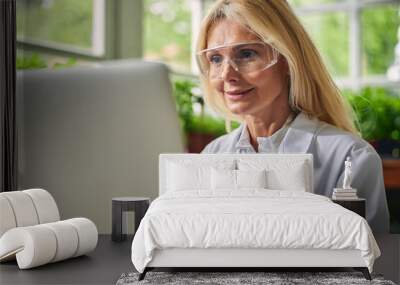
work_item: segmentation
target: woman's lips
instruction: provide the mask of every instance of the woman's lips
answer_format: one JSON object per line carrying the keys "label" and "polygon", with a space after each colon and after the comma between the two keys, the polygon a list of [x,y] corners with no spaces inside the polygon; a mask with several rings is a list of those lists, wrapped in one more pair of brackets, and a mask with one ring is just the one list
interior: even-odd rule
{"label": "woman's lips", "polygon": [[252,91],[255,89],[253,88],[250,89],[241,93],[233,92],[224,92],[224,94],[229,100],[234,101],[240,100],[247,95]]}

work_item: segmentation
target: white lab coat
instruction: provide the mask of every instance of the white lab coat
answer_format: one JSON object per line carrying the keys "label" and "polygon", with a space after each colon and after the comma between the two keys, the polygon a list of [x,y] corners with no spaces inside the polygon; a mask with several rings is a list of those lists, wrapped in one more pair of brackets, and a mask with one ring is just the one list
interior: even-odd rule
{"label": "white lab coat", "polygon": [[[358,189],[358,196],[366,199],[366,218],[373,232],[389,232],[389,214],[385,192],[381,159],[373,147],[361,138],[314,118],[310,120],[304,113],[299,113],[289,126],[278,148],[278,153],[313,153],[314,171],[314,193],[331,197],[334,187],[342,188],[344,176],[344,162],[347,156],[351,156],[353,177],[351,187]],[[242,124],[239,128],[216,139],[206,146],[202,153],[255,153],[254,147],[246,146],[238,141],[246,124]],[[258,140],[259,144],[258,149],[262,152],[269,147],[261,145],[264,140]]]}

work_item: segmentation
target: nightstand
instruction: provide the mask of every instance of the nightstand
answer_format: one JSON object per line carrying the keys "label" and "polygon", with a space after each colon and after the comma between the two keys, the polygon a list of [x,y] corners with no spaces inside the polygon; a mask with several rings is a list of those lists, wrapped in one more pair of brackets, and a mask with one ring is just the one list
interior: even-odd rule
{"label": "nightstand", "polygon": [[116,197],[112,199],[112,241],[122,241],[126,239],[126,234],[122,232],[125,224],[126,226],[126,221],[123,212],[134,211],[135,213],[135,233],[138,228],[142,218],[143,218],[149,206],[150,202],[150,198],[144,197]]}
{"label": "nightstand", "polygon": [[333,202],[338,204],[347,209],[352,211],[365,218],[366,199],[362,198],[356,198],[358,199],[346,200],[342,200],[332,199]]}

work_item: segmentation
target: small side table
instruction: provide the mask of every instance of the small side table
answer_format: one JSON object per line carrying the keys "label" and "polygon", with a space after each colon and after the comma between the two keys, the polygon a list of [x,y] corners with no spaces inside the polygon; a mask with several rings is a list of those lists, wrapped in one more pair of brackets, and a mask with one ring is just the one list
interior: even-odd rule
{"label": "small side table", "polygon": [[356,213],[362,217],[365,218],[366,199],[362,198],[358,198],[356,199],[348,200],[344,200],[332,199],[333,202],[338,204],[347,209],[352,211]]}
{"label": "small side table", "polygon": [[150,198],[144,197],[116,197],[112,199],[112,241],[122,241],[126,239],[126,234],[122,233],[123,229],[124,217],[123,212],[135,211],[135,233],[138,228],[140,223],[146,212],[149,206],[150,202]]}

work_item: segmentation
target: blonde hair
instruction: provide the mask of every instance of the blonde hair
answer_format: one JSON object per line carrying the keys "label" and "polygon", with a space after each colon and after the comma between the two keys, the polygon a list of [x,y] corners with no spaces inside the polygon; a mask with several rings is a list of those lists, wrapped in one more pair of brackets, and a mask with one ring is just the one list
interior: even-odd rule
{"label": "blonde hair", "polygon": [[[354,113],[349,103],[341,96],[340,91],[329,74],[316,47],[289,5],[285,0],[218,0],[211,8],[203,20],[200,29],[197,45],[197,51],[207,48],[207,41],[208,33],[212,25],[223,19],[233,20],[250,29],[261,39],[276,49],[287,61],[290,72],[289,102],[291,107],[301,111],[310,117],[314,117],[320,120],[357,135],[359,134],[354,124]],[[231,120],[242,122],[241,117],[230,112],[226,106],[223,99],[210,84],[209,80],[204,76],[200,74],[200,80],[205,96],[205,100],[208,105],[227,120],[229,126]]]}

